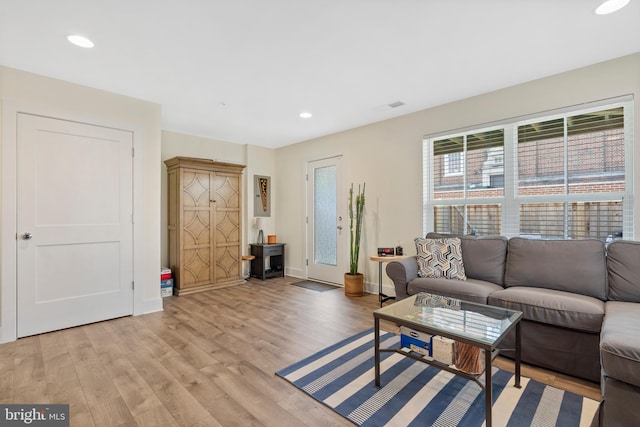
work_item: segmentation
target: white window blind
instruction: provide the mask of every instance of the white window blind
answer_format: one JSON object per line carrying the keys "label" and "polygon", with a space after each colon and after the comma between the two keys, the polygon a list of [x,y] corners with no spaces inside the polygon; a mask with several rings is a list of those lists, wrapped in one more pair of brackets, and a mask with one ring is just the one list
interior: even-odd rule
{"label": "white window blind", "polygon": [[441,233],[449,233],[461,235],[491,235],[500,234],[501,228],[501,204],[463,204],[461,205],[433,205],[434,222],[431,230]]}
{"label": "white window blind", "polygon": [[[596,238],[604,240],[623,236],[632,239],[631,178],[625,171],[631,168],[632,126],[632,102],[624,101],[609,105],[554,114],[548,114],[527,120],[506,122],[497,127],[456,133],[450,135],[425,139],[423,166],[425,188],[424,231],[482,235],[493,234],[518,235],[534,238]],[[455,156],[463,161],[458,174],[451,174],[452,167],[446,164]]]}
{"label": "white window blind", "polygon": [[[500,233],[501,205],[489,202],[491,199],[500,198],[504,193],[504,129],[490,129],[434,140],[432,152],[433,163],[431,181],[433,185],[432,199],[439,202],[433,205],[433,231],[444,233],[483,235]],[[453,174],[449,162],[454,158],[460,159],[462,164],[457,173]]]}
{"label": "white window blind", "polygon": [[[623,107],[618,107],[519,125],[517,129],[518,187],[518,196],[523,199],[548,199],[547,202],[527,202],[523,200],[520,204],[520,233],[534,237],[549,238],[597,238],[606,240],[608,236],[620,235],[623,230],[623,196],[625,192],[625,140]],[[610,195],[605,201],[601,199],[601,195]]]}

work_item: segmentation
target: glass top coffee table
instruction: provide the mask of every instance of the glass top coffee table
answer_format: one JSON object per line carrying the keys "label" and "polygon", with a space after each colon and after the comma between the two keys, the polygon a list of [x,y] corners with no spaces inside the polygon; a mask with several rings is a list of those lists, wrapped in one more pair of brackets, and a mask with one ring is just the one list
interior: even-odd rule
{"label": "glass top coffee table", "polygon": [[[497,347],[509,331],[515,328],[515,349],[509,350],[515,352],[515,387],[520,388],[520,363],[521,347],[520,328],[521,312],[425,293],[420,293],[374,311],[375,341],[375,386],[380,387],[380,352],[394,352],[423,362],[474,381],[485,391],[486,426],[491,426],[492,414],[492,373],[491,364],[500,351]],[[484,371],[485,379],[484,386],[479,380],[483,373],[471,374],[417,353],[401,348],[403,347],[380,349],[380,320],[387,320],[399,326],[404,326],[423,333],[440,336],[484,350]]]}

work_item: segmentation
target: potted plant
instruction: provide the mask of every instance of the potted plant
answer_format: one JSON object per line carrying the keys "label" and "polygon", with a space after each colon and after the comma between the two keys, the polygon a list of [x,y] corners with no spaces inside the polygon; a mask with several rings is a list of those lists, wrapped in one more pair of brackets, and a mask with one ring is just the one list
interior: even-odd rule
{"label": "potted plant", "polygon": [[362,185],[362,192],[359,184],[357,194],[354,199],[354,194],[353,183],[349,190],[348,203],[349,209],[350,243],[350,265],[349,272],[344,274],[344,287],[346,296],[362,296],[364,293],[364,275],[358,272],[358,265],[361,237],[363,217],[363,212],[365,201],[365,191],[366,183]]}

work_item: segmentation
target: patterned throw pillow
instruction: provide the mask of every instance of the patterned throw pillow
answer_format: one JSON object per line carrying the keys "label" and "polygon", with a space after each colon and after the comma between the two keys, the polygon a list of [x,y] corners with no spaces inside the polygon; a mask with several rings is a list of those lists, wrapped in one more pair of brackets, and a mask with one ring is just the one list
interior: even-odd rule
{"label": "patterned throw pillow", "polygon": [[415,241],[417,253],[418,273],[419,277],[434,278],[444,278],[462,280],[466,280],[466,276],[463,263],[462,256],[461,242],[459,238],[442,238],[436,239],[416,238]]}

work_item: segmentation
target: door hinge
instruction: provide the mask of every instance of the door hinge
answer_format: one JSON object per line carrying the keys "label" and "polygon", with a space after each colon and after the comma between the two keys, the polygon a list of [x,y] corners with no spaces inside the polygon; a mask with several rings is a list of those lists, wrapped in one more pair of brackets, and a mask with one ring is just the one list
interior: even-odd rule
{"label": "door hinge", "polygon": [[136,148],[132,147],[132,157],[135,157],[135,149]]}
{"label": "door hinge", "polygon": [[132,283],[132,290],[136,289],[135,288],[135,282],[134,281],[130,282]]}
{"label": "door hinge", "polygon": [[306,266],[310,265],[309,264],[308,261],[308,257],[305,261],[306,262]]}

